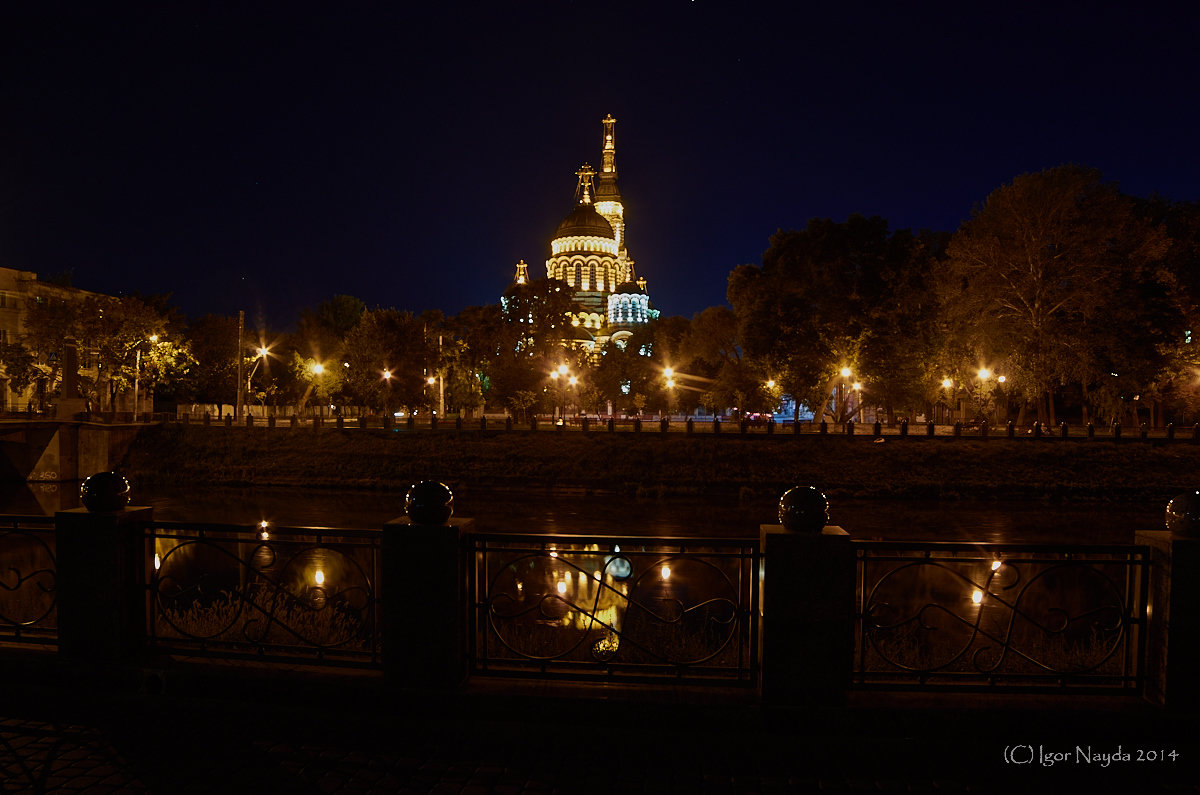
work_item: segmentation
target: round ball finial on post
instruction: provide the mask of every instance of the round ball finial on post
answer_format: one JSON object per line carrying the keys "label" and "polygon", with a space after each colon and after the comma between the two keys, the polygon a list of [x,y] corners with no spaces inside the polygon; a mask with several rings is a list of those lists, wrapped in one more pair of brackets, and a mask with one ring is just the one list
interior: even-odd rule
{"label": "round ball finial on post", "polygon": [[438,481],[422,481],[410,487],[407,493],[405,503],[407,515],[414,524],[427,525],[446,525],[453,513],[453,494],[449,487]]}
{"label": "round ball finial on post", "polygon": [[110,471],[97,473],[85,479],[80,488],[80,501],[89,512],[98,513],[111,513],[119,511],[126,507],[129,501],[130,484],[125,477],[115,472]]}
{"label": "round ball finial on post", "polygon": [[828,501],[825,495],[813,486],[795,487],[785,492],[780,498],[778,510],[779,521],[787,532],[820,534],[828,522]]}
{"label": "round ball finial on post", "polygon": [[1175,535],[1193,538],[1200,538],[1200,490],[1193,490],[1179,495],[1172,499],[1166,507],[1165,516],[1166,529]]}

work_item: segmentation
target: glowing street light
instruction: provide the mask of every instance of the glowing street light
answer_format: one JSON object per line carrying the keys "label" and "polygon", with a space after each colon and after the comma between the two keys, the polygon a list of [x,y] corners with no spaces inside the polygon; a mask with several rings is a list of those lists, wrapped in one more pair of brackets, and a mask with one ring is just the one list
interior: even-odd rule
{"label": "glowing street light", "polygon": [[311,368],[311,371],[316,375],[320,375],[324,373],[324,366],[320,363],[314,363]]}
{"label": "glowing street light", "polygon": [[851,369],[848,367],[843,367],[840,372],[841,376],[844,378],[849,378],[852,373]]}
{"label": "glowing street light", "polygon": [[941,384],[944,389],[950,389],[953,385],[953,381],[948,378],[944,378]]}
{"label": "glowing street light", "polygon": [[246,395],[249,396],[253,394],[251,386],[253,376],[261,363],[265,360],[269,353],[268,348],[260,346],[257,350],[255,363],[247,377],[246,384]]}

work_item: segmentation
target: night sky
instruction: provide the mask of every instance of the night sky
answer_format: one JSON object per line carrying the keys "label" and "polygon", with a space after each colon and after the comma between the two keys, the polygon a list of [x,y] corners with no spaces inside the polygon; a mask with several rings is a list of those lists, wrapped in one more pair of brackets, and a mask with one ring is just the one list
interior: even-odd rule
{"label": "night sky", "polygon": [[216,5],[161,4],[170,11],[151,15],[43,11],[51,4],[10,4],[0,19],[0,265],[52,275],[71,270],[75,286],[110,293],[167,293],[189,315],[246,311],[248,320],[288,329],[299,311],[335,294],[353,294],[372,306],[448,312],[498,300],[522,257],[542,276],[550,234],[572,207],[575,171],[584,160],[599,166],[602,116],[617,117],[617,160],[631,252],[659,310],[687,316],[724,301],[727,273],[739,264],[757,263],[775,229],[802,227],[809,218],[884,215],[894,228],[954,230],[990,192],[1020,174],[1071,162],[1097,167],[1129,194],[1200,200],[1200,106],[1196,94],[1200,12],[1129,3],[1081,12],[1078,4],[936,4],[789,4],[698,2],[445,4],[416,13],[396,4],[329,6],[282,4],[272,14]]}

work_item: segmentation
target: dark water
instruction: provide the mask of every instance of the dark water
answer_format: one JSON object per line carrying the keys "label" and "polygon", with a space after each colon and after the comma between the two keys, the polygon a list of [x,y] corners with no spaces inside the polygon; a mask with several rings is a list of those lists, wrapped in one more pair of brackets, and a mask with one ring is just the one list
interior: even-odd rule
{"label": "dark water", "polygon": [[[1000,542],[1132,543],[1135,531],[1162,529],[1165,504],[1055,504],[1008,502],[959,502],[832,500],[830,519],[859,538]],[[557,494],[540,491],[517,492],[462,492],[455,496],[455,517],[473,517],[481,529],[525,533],[755,537],[760,524],[775,522],[775,504],[768,499],[742,504],[731,498],[639,499],[634,497]],[[310,526],[378,528],[385,522],[404,515],[404,494],[372,491],[312,490],[289,488],[172,488],[135,490],[133,503],[153,507],[157,519],[245,524],[266,520],[277,526]],[[78,487],[74,484],[9,484],[0,486],[0,512],[48,515],[59,509],[78,507]]]}

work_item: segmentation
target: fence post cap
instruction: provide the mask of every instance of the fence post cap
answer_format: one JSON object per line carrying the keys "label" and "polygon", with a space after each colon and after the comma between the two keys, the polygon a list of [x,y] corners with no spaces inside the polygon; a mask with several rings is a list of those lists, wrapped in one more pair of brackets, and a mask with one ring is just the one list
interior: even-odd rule
{"label": "fence post cap", "polygon": [[1166,529],[1175,535],[1185,537],[1200,538],[1200,490],[1193,490],[1179,495],[1168,502],[1165,513],[1165,519]]}
{"label": "fence post cap", "polygon": [[788,532],[805,533],[820,533],[828,523],[828,501],[825,495],[813,486],[791,488],[779,499],[778,516],[780,523]]}
{"label": "fence post cap", "polygon": [[413,523],[425,525],[444,525],[453,515],[453,493],[449,487],[438,481],[426,480],[415,484],[408,490],[405,501],[406,513]]}
{"label": "fence post cap", "polygon": [[125,508],[129,503],[130,484],[124,476],[112,471],[95,473],[84,480],[80,488],[80,501],[89,512],[113,513]]}

